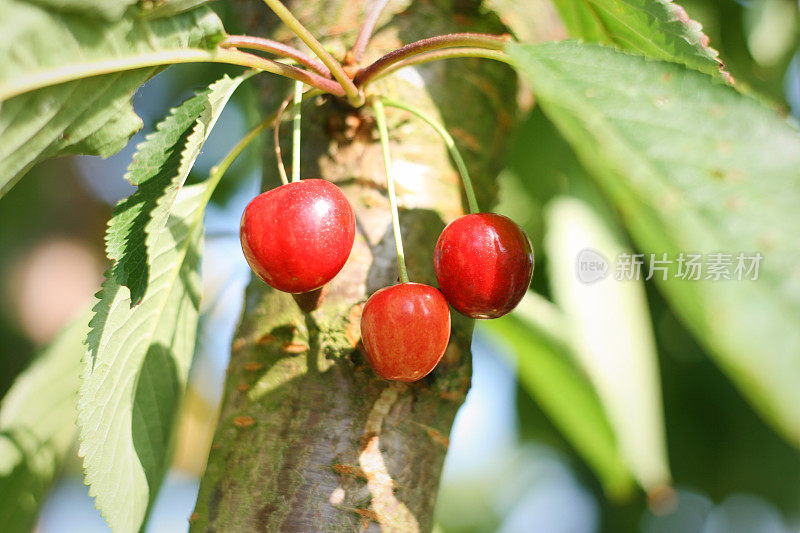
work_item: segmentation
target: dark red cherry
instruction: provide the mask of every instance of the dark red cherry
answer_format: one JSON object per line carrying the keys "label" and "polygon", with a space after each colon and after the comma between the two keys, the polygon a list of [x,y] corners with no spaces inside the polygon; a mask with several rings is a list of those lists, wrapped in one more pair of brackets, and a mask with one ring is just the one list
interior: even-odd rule
{"label": "dark red cherry", "polygon": [[449,308],[445,299],[437,289],[423,284],[408,282],[381,289],[372,295],[365,304],[361,319],[361,333],[368,360],[375,372],[387,379],[406,382],[417,381],[431,372],[442,358],[448,344],[450,333],[450,319]]}
{"label": "dark red cherry", "polygon": [[505,216],[489,213],[463,215],[449,224],[442,232],[437,242],[434,253],[434,267],[440,289],[450,305],[466,316],[478,319],[497,318],[511,311],[525,295],[531,281],[534,261],[531,243],[524,231],[515,223]]}
{"label": "dark red cherry", "polygon": [[281,291],[292,293],[302,293],[318,289],[331,280],[341,269],[349,257],[355,238],[355,216],[349,201],[339,188],[330,182],[319,179],[309,179],[290,183],[260,194],[251,201],[243,213],[240,228],[240,238],[245,257],[254,272],[269,285]]}

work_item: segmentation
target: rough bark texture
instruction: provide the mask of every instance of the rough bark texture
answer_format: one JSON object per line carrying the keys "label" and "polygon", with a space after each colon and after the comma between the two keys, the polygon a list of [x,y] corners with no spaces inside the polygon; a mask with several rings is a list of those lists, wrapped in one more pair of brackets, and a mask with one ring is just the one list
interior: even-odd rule
{"label": "rough bark texture", "polygon": [[[248,288],[242,319],[235,337],[216,434],[192,519],[192,531],[350,531],[364,529],[394,531],[429,531],[451,424],[469,389],[471,321],[454,313],[451,343],[442,363],[432,375],[413,385],[392,384],[376,376],[364,360],[359,341],[359,311],[370,294],[398,278],[379,143],[369,111],[354,111],[341,101],[323,99],[304,108],[302,168],[303,177],[323,177],[337,183],[349,197],[357,215],[358,233],[350,260],[331,285],[324,304],[314,312],[303,313],[290,295],[277,292],[255,279]],[[477,184],[479,201],[487,209],[496,193],[495,181],[515,104],[515,76],[506,66],[479,60],[452,60],[405,71],[375,85],[375,89],[439,115],[458,141]],[[428,126],[402,112],[389,110],[391,145],[409,271],[413,280],[433,284],[432,249],[443,226],[463,211],[459,180],[443,144]],[[367,53],[366,62],[401,44],[440,33],[463,31],[504,33],[504,25],[473,0],[390,1]],[[340,57],[355,38],[368,1],[324,0],[288,3],[296,15]],[[270,15],[261,2],[238,1],[234,5],[248,33],[291,42],[291,36]],[[264,110],[274,109],[289,90],[283,81],[262,75]],[[278,179],[270,149],[265,149],[265,187],[274,187]]]}

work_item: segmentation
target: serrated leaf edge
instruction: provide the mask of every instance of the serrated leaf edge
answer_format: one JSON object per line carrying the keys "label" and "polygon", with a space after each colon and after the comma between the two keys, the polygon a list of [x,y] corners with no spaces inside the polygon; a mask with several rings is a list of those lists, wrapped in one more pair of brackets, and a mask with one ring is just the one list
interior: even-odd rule
{"label": "serrated leaf edge", "polygon": [[[101,289],[95,296],[98,300],[92,309],[93,315],[89,323],[90,330],[84,343],[87,347],[83,359],[84,369],[81,374],[81,384],[78,395],[77,404],[77,413],[78,439],[79,445],[78,456],[82,458],[82,468],[84,475],[84,483],[89,486],[89,496],[95,498],[95,504],[101,515],[112,528],[119,525],[111,524],[107,509],[103,509],[103,495],[97,491],[93,478],[97,477],[93,465],[87,465],[86,431],[93,431],[97,428],[86,428],[85,402],[83,393],[85,385],[95,366],[96,354],[99,350],[105,328],[98,329],[110,314],[112,304],[116,296],[116,291],[112,296],[110,291],[128,289],[119,284],[108,269]],[[174,274],[168,286],[172,287],[178,278],[185,262],[191,241],[200,229],[197,225],[202,224],[204,211],[208,200],[207,195],[195,213],[195,218],[182,246],[180,259],[175,263]],[[157,314],[163,314],[169,293],[164,293]],[[154,321],[153,329],[148,333],[151,338],[155,330],[158,325],[158,321]],[[137,374],[133,388],[135,391],[140,376]],[[103,298],[107,294],[111,296],[107,299]],[[97,343],[91,342],[96,338]]]}

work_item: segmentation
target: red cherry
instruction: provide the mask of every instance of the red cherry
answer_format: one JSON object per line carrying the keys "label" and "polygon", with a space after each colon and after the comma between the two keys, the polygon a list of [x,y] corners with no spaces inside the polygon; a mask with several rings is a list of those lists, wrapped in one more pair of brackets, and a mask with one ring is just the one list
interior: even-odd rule
{"label": "red cherry", "polygon": [[442,232],[437,242],[434,253],[434,267],[440,289],[449,303],[459,312],[471,318],[497,318],[511,311],[525,295],[531,281],[533,269],[533,251],[529,238],[519,226],[505,216],[489,213],[463,215],[449,224]]}
{"label": "red cherry", "polygon": [[349,257],[355,238],[355,216],[349,201],[339,188],[330,182],[319,179],[309,179],[290,183],[260,194],[251,201],[243,213],[240,228],[240,238],[245,257],[253,271],[269,285],[284,292],[303,293],[320,288],[339,272]]}
{"label": "red cherry", "polygon": [[450,333],[450,319],[449,308],[445,299],[437,289],[423,284],[408,282],[381,289],[372,295],[365,304],[361,319],[361,333],[368,360],[376,373],[387,379],[408,382],[417,381],[431,372],[442,358],[448,344]]}

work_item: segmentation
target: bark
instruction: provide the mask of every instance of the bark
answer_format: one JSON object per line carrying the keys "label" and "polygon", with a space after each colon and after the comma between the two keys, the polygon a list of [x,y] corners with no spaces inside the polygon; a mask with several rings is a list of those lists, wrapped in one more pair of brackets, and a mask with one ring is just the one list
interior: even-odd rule
{"label": "bark", "polygon": [[[331,285],[322,307],[310,313],[302,312],[293,299],[254,279],[247,290],[243,315],[235,337],[217,428],[192,521],[191,531],[350,531],[364,529],[394,531],[429,531],[451,425],[469,387],[471,373],[469,347],[473,323],[453,312],[452,339],[442,363],[432,375],[411,386],[391,383],[376,376],[365,362],[360,343],[359,317],[364,302],[375,290],[395,282],[398,276],[379,143],[369,111],[355,111],[340,100],[323,99],[304,108],[302,168],[303,177],[323,177],[337,183],[349,197],[357,215],[358,233],[349,262]],[[476,182],[480,204],[489,209],[515,101],[515,76],[507,66],[473,59],[441,62],[393,76],[375,87],[386,94],[414,104],[442,118],[461,147]],[[389,110],[391,145],[408,266],[412,280],[436,285],[432,267],[432,249],[443,226],[463,211],[459,178],[441,141],[427,125],[403,113]],[[505,33],[499,19],[472,0],[436,1],[390,2],[367,52],[366,62],[405,43],[440,33],[466,31]],[[288,3],[297,17],[341,57],[357,35],[367,1],[325,0]],[[259,2],[238,1],[233,5],[247,32],[289,42],[290,36]],[[262,75],[260,88],[265,112],[277,107],[289,88],[283,81]],[[265,149],[265,188],[279,183],[269,145]]]}

